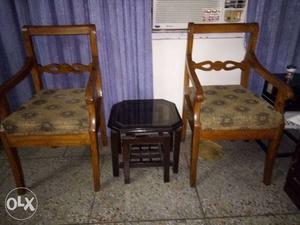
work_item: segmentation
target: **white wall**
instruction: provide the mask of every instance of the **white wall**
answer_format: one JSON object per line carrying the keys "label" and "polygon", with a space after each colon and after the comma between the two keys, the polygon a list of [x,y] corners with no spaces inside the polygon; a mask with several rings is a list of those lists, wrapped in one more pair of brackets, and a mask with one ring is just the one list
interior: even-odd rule
{"label": "white wall", "polygon": [[[176,104],[180,114],[182,110],[183,94],[183,81],[186,45],[186,38],[179,37],[171,38],[161,37],[161,34],[153,34],[152,44],[153,56],[153,70],[154,98],[158,99],[159,98],[168,100],[173,102]],[[244,41],[243,37],[224,37],[222,38],[211,37],[207,38],[199,38],[195,40],[193,59],[197,62],[205,60],[218,61],[231,60],[240,61],[243,59],[245,52],[243,45]],[[203,85],[224,84],[238,84],[240,81],[240,70],[235,70],[231,71],[222,71],[221,73],[216,71],[210,72],[205,72],[201,71],[201,74],[197,73],[199,75],[200,81]]]}

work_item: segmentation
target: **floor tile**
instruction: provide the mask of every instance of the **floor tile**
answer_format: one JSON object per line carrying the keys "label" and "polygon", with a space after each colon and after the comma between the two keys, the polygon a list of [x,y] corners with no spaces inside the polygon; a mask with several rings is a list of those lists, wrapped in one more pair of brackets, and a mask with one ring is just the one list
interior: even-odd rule
{"label": "floor tile", "polygon": [[195,219],[193,220],[186,220],[186,225],[210,225],[206,219],[205,220],[203,219]]}
{"label": "floor tile", "polygon": [[5,157],[5,155],[3,147],[1,141],[0,144],[0,159],[6,158]]}
{"label": "floor tile", "polygon": [[296,212],[298,211],[283,190],[283,187],[290,159],[277,159],[274,171],[272,183],[270,186],[266,186],[262,183],[262,179],[265,153],[259,150],[254,142],[222,142],[224,149],[224,159],[210,162],[202,160],[199,161],[198,173],[197,188],[204,211],[207,217],[254,215],[262,213],[277,213]]}
{"label": "floor tile", "polygon": [[63,157],[66,158],[75,158],[90,159],[90,151],[89,146],[81,146],[79,147],[65,148],[64,154]]}
{"label": "floor tile", "polygon": [[18,148],[18,151],[20,159],[27,159],[46,158],[62,158],[64,154],[65,150],[65,148],[63,147],[56,147],[50,148],[46,147],[43,147],[39,148]]}
{"label": "floor tile", "polygon": [[[23,160],[23,166],[26,184],[37,196],[39,203],[38,211],[26,224],[50,224],[69,223],[74,222],[78,223],[87,222],[90,212],[94,197],[93,185],[92,180],[91,166],[89,162],[85,160],[44,159],[37,159],[33,160]],[[0,187],[0,202],[4,202],[5,196],[10,190],[14,188],[14,184],[11,174],[5,181],[5,185]],[[8,224],[17,224],[15,220],[14,222],[7,214],[2,212],[0,219]]]}
{"label": "floor tile", "polygon": [[2,186],[3,185],[5,180],[8,175],[10,169],[6,160],[4,159],[0,159],[0,186]]}
{"label": "floor tile", "polygon": [[162,168],[137,168],[131,169],[131,183],[126,185],[124,183],[122,170],[120,170],[120,177],[112,178],[110,154],[105,156],[109,159],[104,159],[102,171],[103,172],[102,183],[102,191],[96,194],[95,201],[90,222],[105,221],[126,221],[149,220],[155,220],[203,217],[198,198],[195,189],[189,187],[186,164],[183,160],[180,164],[179,174],[174,174],[170,171],[170,183],[163,183],[163,172]]}
{"label": "floor tile", "polygon": [[151,221],[133,222],[127,222],[126,225],[206,225],[206,224],[205,220],[198,220],[200,219],[194,220],[190,220],[183,219],[179,220],[167,220],[155,221]]}
{"label": "floor tile", "polygon": [[[188,136],[186,142],[181,144],[180,165],[179,175],[173,174],[170,169],[170,183],[163,183],[163,168],[147,168],[131,169],[131,183],[127,185],[124,184],[123,172],[120,168],[120,176],[115,179],[112,175],[111,155],[110,147],[100,147],[101,171],[101,191],[93,193],[92,173],[89,153],[88,149],[83,147],[67,149],[62,148],[20,149],[20,155],[27,185],[38,195],[39,207],[37,214],[33,218],[22,224],[81,224],[154,225],[215,225],[256,224],[269,225],[273,224],[294,225],[300,224],[300,212],[292,203],[283,190],[287,170],[290,163],[290,158],[278,158],[275,167],[272,185],[268,186],[263,185],[262,180],[263,164],[265,154],[255,142],[219,142],[224,148],[224,158],[214,161],[199,160],[198,170],[197,189],[189,188],[189,171],[190,137]],[[7,192],[14,188],[13,178],[8,164],[0,149],[0,224],[21,224],[8,217],[2,205]],[[293,143],[289,143],[284,137],[282,147],[294,148]]]}
{"label": "floor tile", "polygon": [[296,215],[275,215],[265,216],[247,217],[229,218],[225,218],[213,219],[209,220],[210,225],[242,225],[240,224],[247,225],[296,225],[300,224],[300,214]]}
{"label": "floor tile", "polygon": [[287,225],[299,225],[300,223],[300,213],[296,214],[288,215],[283,215],[277,216],[281,218],[283,222],[282,223],[282,224]]}

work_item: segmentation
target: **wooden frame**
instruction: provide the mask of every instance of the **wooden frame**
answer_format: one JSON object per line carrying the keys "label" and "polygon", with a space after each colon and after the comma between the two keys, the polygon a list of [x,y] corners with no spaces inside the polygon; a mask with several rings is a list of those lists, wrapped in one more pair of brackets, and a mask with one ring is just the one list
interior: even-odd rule
{"label": "wooden frame", "polygon": [[[90,74],[86,88],[85,97],[89,118],[89,127],[86,133],[78,134],[50,135],[11,135],[2,130],[0,131],[1,138],[7,157],[12,168],[17,188],[25,186],[22,168],[20,162],[17,152],[17,147],[34,146],[65,146],[90,145],[92,162],[94,186],[94,191],[99,191],[100,187],[100,172],[97,134],[100,128],[102,144],[107,146],[107,139],[104,112],[101,76],[99,64],[97,44],[96,31],[95,25],[69,25],[67,26],[24,26],[22,30],[27,58],[24,65],[21,70],[0,86],[0,120],[2,120],[11,113],[8,102],[7,97],[8,92],[12,89],[31,73],[32,75],[35,91],[38,92],[43,89],[41,77],[43,72],[56,73],[76,73],[89,72]],[[32,42],[32,36],[41,36],[44,35],[88,35],[89,37],[92,61],[89,65],[75,64],[71,65],[65,64],[52,64],[44,66],[38,65],[36,59]]]}
{"label": "wooden frame", "polygon": [[[275,108],[278,112],[283,113],[285,101],[293,97],[293,91],[283,82],[279,80],[274,76],[265,68],[259,62],[255,55],[255,49],[259,27],[257,23],[243,24],[196,24],[190,23],[188,29],[188,37],[184,80],[184,95],[183,118],[183,123],[182,140],[185,140],[187,126],[187,122],[189,122],[192,132],[191,160],[190,161],[190,184],[193,188],[196,185],[197,167],[200,139],[219,140],[236,140],[265,139],[269,140],[269,144],[265,161],[265,167],[264,171],[263,182],[267,185],[271,184],[272,171],[279,143],[283,132],[284,124],[282,123],[279,127],[271,129],[253,130],[213,130],[209,131],[201,129],[200,116],[201,103],[204,99],[202,86],[194,70],[199,69],[207,71],[212,70],[230,70],[238,68],[242,70],[241,77],[241,85],[246,88],[248,87],[249,77],[249,70],[251,68],[271,84],[278,89],[278,93],[275,103]],[[217,61],[215,62],[207,61],[196,63],[192,60],[193,38],[195,33],[235,33],[233,32],[244,33],[250,33],[245,57],[242,62],[227,61],[223,62]],[[193,96],[190,97],[189,88],[193,88],[194,92]],[[189,86],[191,83],[192,87]]]}

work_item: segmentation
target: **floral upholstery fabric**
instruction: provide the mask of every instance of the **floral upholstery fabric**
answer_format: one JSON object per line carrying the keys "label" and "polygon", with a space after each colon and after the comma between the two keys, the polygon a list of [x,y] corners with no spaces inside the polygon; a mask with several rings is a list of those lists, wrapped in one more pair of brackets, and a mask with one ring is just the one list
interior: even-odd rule
{"label": "floral upholstery fabric", "polygon": [[204,100],[201,105],[200,119],[201,125],[203,130],[224,130],[247,129],[265,129],[278,127],[283,121],[283,116],[278,112],[269,104],[256,96],[252,93],[240,85],[225,85],[223,86],[203,86],[204,96]]}
{"label": "floral upholstery fabric", "polygon": [[52,89],[50,90],[42,90],[37,94],[28,102],[22,106],[21,106],[19,110],[11,114],[2,121],[1,125],[1,129],[4,129],[8,134],[17,135],[21,135],[34,134],[38,135],[51,134],[73,134],[86,133],[88,130],[88,115],[87,106],[85,102],[85,89]]}

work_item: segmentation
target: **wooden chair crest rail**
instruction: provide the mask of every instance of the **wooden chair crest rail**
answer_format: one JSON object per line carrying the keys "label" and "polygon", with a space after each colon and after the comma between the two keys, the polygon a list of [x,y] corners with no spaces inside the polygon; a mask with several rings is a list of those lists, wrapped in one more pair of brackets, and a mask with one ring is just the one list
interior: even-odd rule
{"label": "wooden chair crest rail", "polygon": [[[17,187],[24,187],[25,185],[22,169],[17,151],[17,147],[64,146],[89,145],[90,147],[95,192],[100,189],[100,180],[98,142],[98,132],[100,131],[103,145],[107,145],[107,141],[103,101],[101,76],[98,55],[96,33],[96,29],[95,25],[66,25],[64,26],[24,26],[22,30],[25,50],[27,57],[24,66],[13,76],[0,86],[0,100],[1,140],[13,173]],[[91,56],[91,63],[87,65],[77,63],[72,65],[64,64],[51,64],[43,66],[38,64],[34,50],[32,36],[46,36],[48,35],[87,35],[89,39]],[[44,72],[55,74],[76,73],[88,72],[89,76],[86,88],[54,89],[43,90],[43,85],[41,77]],[[28,76],[31,72],[35,91],[35,95],[15,112],[11,112],[7,97],[8,92]]]}
{"label": "wooden chair crest rail", "polygon": [[[285,101],[293,97],[293,92],[285,83],[277,79],[265,68],[261,64],[256,57],[255,53],[255,49],[259,27],[257,23],[241,24],[196,24],[190,23],[188,29],[188,35],[184,81],[183,131],[181,140],[185,140],[187,125],[188,121],[192,131],[191,157],[190,162],[190,186],[196,186],[198,154],[199,154],[199,143],[201,139],[218,140],[238,140],[265,139],[269,141],[268,149],[266,154],[263,181],[267,186],[271,183],[272,171],[279,143],[283,132],[284,122],[282,113],[284,109]],[[245,56],[241,62],[230,61],[220,62],[222,61],[211,62],[213,61],[194,62],[192,58],[194,34],[201,33],[250,33]],[[226,70],[241,69],[241,78],[240,85],[222,85],[202,86],[196,74],[196,69],[205,71],[216,70]],[[248,90],[249,76],[250,69],[252,69],[279,90],[275,102],[274,108],[253,94]]]}

